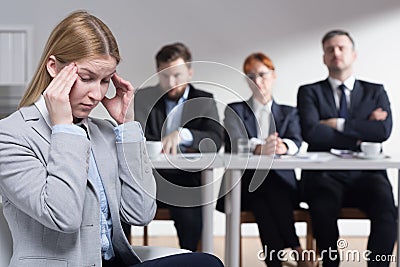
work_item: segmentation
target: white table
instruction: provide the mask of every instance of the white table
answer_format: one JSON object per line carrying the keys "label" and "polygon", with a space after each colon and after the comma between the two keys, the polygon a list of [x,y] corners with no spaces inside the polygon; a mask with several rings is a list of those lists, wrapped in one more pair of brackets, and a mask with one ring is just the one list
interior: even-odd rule
{"label": "white table", "polygon": [[202,171],[202,183],[205,187],[202,190],[202,203],[206,203],[202,206],[203,218],[202,243],[202,251],[204,252],[213,253],[213,229],[214,199],[214,193],[212,184],[214,180],[213,171],[214,168],[219,168],[224,166],[224,160],[221,154],[207,153],[201,154],[198,153],[194,154],[182,154],[171,156],[173,155],[163,155],[157,159],[151,161],[154,169],[173,169]]}
{"label": "white table", "polygon": [[[226,195],[225,204],[226,224],[225,259],[225,265],[231,267],[238,267],[240,251],[239,247],[240,213],[241,177],[243,170],[248,169],[258,170],[277,169],[293,169],[297,168],[315,170],[357,170],[361,169],[366,170],[387,169],[391,168],[400,169],[400,158],[390,158],[371,160],[353,158],[351,159],[345,159],[334,156],[328,153],[315,153],[317,157],[306,157],[302,158],[298,157],[287,157],[279,159],[273,159],[267,156],[254,156],[246,157],[235,155],[225,155],[225,167],[228,171],[227,180],[225,178],[226,186],[233,189]],[[400,249],[397,249],[397,266],[400,267]],[[400,240],[400,221],[398,221],[398,235],[397,240]],[[400,196],[400,183],[397,188]],[[400,182],[400,172],[399,170],[398,181]],[[397,206],[400,214],[400,205]],[[307,154],[312,155],[313,153]]]}

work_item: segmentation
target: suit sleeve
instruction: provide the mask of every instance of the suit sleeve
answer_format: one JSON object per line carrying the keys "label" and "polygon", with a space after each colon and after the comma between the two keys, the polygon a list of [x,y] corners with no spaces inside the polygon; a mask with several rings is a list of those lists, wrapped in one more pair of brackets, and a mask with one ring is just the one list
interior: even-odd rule
{"label": "suit sleeve", "polygon": [[304,140],[309,144],[309,151],[328,151],[332,148],[341,149],[357,149],[357,138],[351,135],[347,135],[320,123],[321,117],[320,110],[325,108],[326,103],[321,103],[321,99],[317,94],[312,86],[301,86],[298,91],[297,100],[297,107],[299,111],[301,129]]}
{"label": "suit sleeve", "polygon": [[145,134],[146,139],[149,141],[161,141],[161,131],[163,126],[164,118],[164,111],[165,110],[161,109],[160,102],[161,95],[160,94],[158,88],[152,87],[147,88],[139,89],[135,95],[134,101],[135,119],[137,121],[140,123]]}
{"label": "suit sleeve", "polygon": [[291,108],[290,112],[287,116],[287,121],[284,122],[287,124],[285,131],[281,134],[280,132],[280,138],[285,139],[289,139],[293,141],[299,149],[300,145],[301,147],[302,139],[300,121],[298,111],[296,108]]}
{"label": "suit sleeve", "polygon": [[[357,112],[350,118],[346,120],[343,134],[353,136],[362,141],[379,142],[385,141],[389,138],[392,128],[392,115],[390,106],[390,102],[388,98],[387,94],[382,85],[377,85],[379,86],[373,88],[373,90],[369,90],[368,95],[358,107],[356,108]],[[386,119],[382,121],[370,120],[368,119],[373,110],[378,109],[376,108],[381,108],[389,114]]]}
{"label": "suit sleeve", "polygon": [[236,143],[239,138],[248,138],[248,135],[244,123],[238,114],[236,109],[233,105],[229,104],[225,109],[224,114],[224,120],[225,148],[225,152],[230,152],[235,150],[235,145]]}
{"label": "suit sleeve", "polygon": [[[195,101],[190,104],[190,111],[192,120],[187,122],[183,127],[189,129],[193,136],[193,143],[190,148],[195,151],[208,152],[217,152],[221,148],[223,140],[223,129],[220,123],[219,118],[218,112],[215,100],[211,97],[200,97],[189,101]],[[200,114],[199,111],[204,111]]]}
{"label": "suit sleeve", "polygon": [[47,163],[44,155],[32,146],[38,145],[30,142],[30,138],[18,129],[28,130],[23,127],[17,129],[8,127],[3,122],[0,127],[0,149],[1,153],[0,162],[0,194],[19,209],[50,229],[62,232],[76,232],[81,225],[83,209],[87,184],[87,176],[90,148],[90,143],[85,136],[59,132],[51,135],[49,147],[40,148],[40,151],[49,149]]}
{"label": "suit sleeve", "polygon": [[[122,183],[121,188],[121,203],[120,210],[121,218],[126,222],[133,225],[146,225],[153,219],[156,211],[156,185],[149,159],[145,149],[145,141],[139,125],[135,122],[131,122],[123,125],[121,134],[117,135],[117,152],[119,176]],[[141,135],[140,141],[134,138],[127,138],[132,131]],[[121,141],[119,137],[124,137]],[[120,128],[121,125],[116,128]]]}

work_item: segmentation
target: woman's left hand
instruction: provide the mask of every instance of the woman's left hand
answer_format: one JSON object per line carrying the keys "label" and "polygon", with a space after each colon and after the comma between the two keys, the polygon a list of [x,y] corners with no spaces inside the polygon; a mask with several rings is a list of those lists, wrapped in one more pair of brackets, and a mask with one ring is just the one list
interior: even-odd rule
{"label": "woman's left hand", "polygon": [[281,138],[279,137],[277,132],[275,132],[267,137],[265,140],[265,144],[261,145],[257,145],[254,154],[269,155],[277,154],[278,155],[282,155],[286,153],[287,151],[287,147]]}
{"label": "woman's left hand", "polygon": [[116,90],[116,95],[112,98],[103,97],[102,103],[105,107],[110,115],[118,124],[122,124],[134,120],[134,89],[130,82],[123,79],[115,73],[112,77],[112,80]]}

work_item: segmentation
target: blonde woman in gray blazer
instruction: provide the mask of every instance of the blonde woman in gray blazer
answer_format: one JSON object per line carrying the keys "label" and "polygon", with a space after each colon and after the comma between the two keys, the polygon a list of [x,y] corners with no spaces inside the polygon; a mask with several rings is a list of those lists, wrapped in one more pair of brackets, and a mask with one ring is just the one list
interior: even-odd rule
{"label": "blonde woman in gray blazer", "polygon": [[[4,213],[13,236],[13,253],[10,266],[153,266],[222,266],[217,258],[203,253],[171,256],[142,263],[130,246],[122,231],[120,219],[132,225],[146,225],[153,219],[156,208],[155,196],[156,192],[155,183],[145,148],[145,140],[139,124],[134,121],[133,102],[134,89],[131,84],[116,73],[116,68],[120,60],[118,46],[109,28],[100,20],[84,11],[77,11],[67,17],[56,26],[49,38],[37,70],[16,112],[0,121],[0,193],[3,197]],[[101,102],[115,122],[88,117],[90,112]],[[117,93],[111,98],[104,97],[112,80]]]}

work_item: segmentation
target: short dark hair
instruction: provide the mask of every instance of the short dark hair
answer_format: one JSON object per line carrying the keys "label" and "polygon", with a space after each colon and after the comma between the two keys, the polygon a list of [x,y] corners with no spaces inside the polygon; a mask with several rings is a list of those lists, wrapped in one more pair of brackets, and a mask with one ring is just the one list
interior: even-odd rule
{"label": "short dark hair", "polygon": [[337,30],[332,30],[328,32],[323,36],[322,41],[322,45],[324,45],[326,41],[336,36],[341,35],[347,36],[351,42],[354,48],[355,44],[353,39],[347,31],[341,30],[339,30],[335,29]]}
{"label": "short dark hair", "polygon": [[156,55],[156,64],[158,69],[161,63],[169,63],[178,59],[181,58],[187,63],[188,63],[188,67],[190,67],[190,62],[192,61],[192,57],[190,51],[187,46],[186,47],[183,43],[177,42],[175,43],[166,45],[161,48]]}

